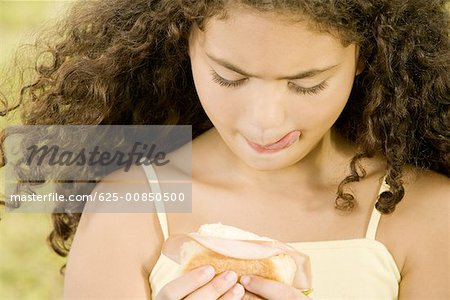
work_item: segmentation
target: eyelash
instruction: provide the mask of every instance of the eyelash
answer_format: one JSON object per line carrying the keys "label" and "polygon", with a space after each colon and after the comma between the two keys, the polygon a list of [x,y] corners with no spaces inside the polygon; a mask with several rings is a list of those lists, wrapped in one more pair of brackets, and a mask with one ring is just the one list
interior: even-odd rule
{"label": "eyelash", "polygon": [[306,88],[300,87],[292,83],[289,83],[296,93],[307,95],[310,95],[319,94],[320,91],[322,91],[326,88],[328,83],[325,81],[323,82],[310,88]]}
{"label": "eyelash", "polygon": [[[306,95],[312,95],[317,94],[321,91],[325,89],[327,86],[327,82],[325,81],[321,83],[320,84],[310,88],[306,88],[300,87],[290,82],[289,85],[296,93]],[[239,86],[243,84],[243,82],[247,80],[247,78],[235,81],[232,81],[225,79],[219,75],[213,70],[211,70],[212,80],[220,85],[225,87],[234,88]]]}
{"label": "eyelash", "polygon": [[237,87],[241,85],[246,79],[236,80],[238,81],[233,81],[227,80],[220,76],[213,70],[211,70],[212,80],[222,86],[229,87]]}

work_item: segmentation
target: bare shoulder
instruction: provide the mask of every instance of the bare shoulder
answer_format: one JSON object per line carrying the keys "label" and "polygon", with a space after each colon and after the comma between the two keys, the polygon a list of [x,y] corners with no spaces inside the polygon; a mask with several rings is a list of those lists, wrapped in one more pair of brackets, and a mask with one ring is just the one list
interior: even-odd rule
{"label": "bare shoulder", "polygon": [[420,218],[416,218],[416,222],[422,220],[427,223],[433,221],[426,218],[432,218],[433,220],[437,220],[437,215],[448,214],[448,210],[444,210],[445,208],[449,208],[450,202],[449,198],[450,192],[450,178],[430,170],[425,170],[409,167],[405,169],[402,180],[405,191],[405,195],[401,202],[397,204],[395,211],[392,215],[397,219],[401,219],[404,217],[420,216]]}
{"label": "bare shoulder", "polygon": [[450,179],[443,175],[431,171],[408,168],[404,177],[405,197],[397,206],[396,210],[393,214],[392,219],[396,218],[395,225],[395,240],[397,244],[404,252],[404,262],[401,272],[402,278],[400,286],[400,299],[450,299],[449,286],[450,274],[448,269],[450,253],[450,236],[449,232],[450,208]]}
{"label": "bare shoulder", "polygon": [[420,201],[419,198],[423,196],[428,195],[426,198],[430,197],[430,201],[440,202],[442,204],[448,203],[449,198],[447,197],[450,192],[450,179],[444,175],[429,170],[425,170],[409,167],[405,171],[404,181],[406,192],[413,193],[418,196],[413,198],[425,204],[427,200]]}
{"label": "bare shoulder", "polygon": [[[72,245],[68,260],[65,280],[64,295],[66,299],[85,297],[109,298],[116,297],[134,297],[138,299],[148,299],[151,292],[148,281],[149,273],[158,259],[163,239],[158,220],[155,213],[123,212],[108,212],[110,202],[102,201],[86,202],[85,211],[103,211],[96,213],[83,212]],[[118,170],[106,176],[101,182],[97,184],[92,193],[102,194],[106,198],[108,194],[120,197],[131,192],[141,193],[150,191],[145,174],[141,167],[132,167],[128,172]]]}
{"label": "bare shoulder", "polygon": [[450,179],[445,176],[435,172],[427,170],[422,170],[411,168],[407,168],[403,178],[403,183],[405,190],[405,196],[397,206],[393,216],[404,225],[403,230],[413,235],[417,236],[421,235],[423,239],[430,235],[430,229],[435,234],[448,232],[448,226],[443,226],[448,224],[450,208]]}

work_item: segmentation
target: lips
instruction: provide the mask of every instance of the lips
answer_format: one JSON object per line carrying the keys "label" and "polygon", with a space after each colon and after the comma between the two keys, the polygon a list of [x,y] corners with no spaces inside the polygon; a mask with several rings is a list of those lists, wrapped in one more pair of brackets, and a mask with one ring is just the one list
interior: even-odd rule
{"label": "lips", "polygon": [[301,135],[301,131],[296,130],[287,134],[281,138],[281,139],[274,143],[267,145],[263,146],[249,141],[248,142],[252,148],[253,148],[259,152],[271,152],[280,150],[290,146],[291,145],[296,141],[297,141],[300,135]]}

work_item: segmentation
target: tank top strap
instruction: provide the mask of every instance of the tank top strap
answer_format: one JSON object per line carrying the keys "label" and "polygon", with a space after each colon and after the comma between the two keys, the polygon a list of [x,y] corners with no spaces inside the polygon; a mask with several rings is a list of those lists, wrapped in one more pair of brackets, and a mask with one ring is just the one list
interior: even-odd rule
{"label": "tank top strap", "polygon": [[[169,237],[169,234],[167,218],[163,201],[152,201],[155,205],[157,216],[163,233],[164,241]],[[161,193],[161,191],[156,173],[152,165],[141,164],[145,173],[152,193]]]}
{"label": "tank top strap", "polygon": [[[371,240],[375,240],[377,230],[381,214],[376,208],[375,205],[373,205],[371,217],[368,225],[365,238]],[[377,199],[380,194],[385,191],[389,190],[389,186],[386,182],[385,180],[386,178],[386,174],[383,178],[378,194]]]}

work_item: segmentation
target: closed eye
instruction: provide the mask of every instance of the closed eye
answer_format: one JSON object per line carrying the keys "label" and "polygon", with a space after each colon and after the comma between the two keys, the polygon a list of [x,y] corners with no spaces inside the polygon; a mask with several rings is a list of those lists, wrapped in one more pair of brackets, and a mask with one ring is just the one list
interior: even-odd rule
{"label": "closed eye", "polygon": [[[325,81],[315,86],[308,88],[301,87],[297,85],[292,82],[288,82],[288,87],[296,93],[306,95],[311,95],[318,94],[318,93],[326,88],[328,83]],[[211,70],[212,80],[218,84],[225,87],[230,88],[236,88],[240,86],[248,80],[248,78],[244,78],[239,80],[231,81],[233,80],[228,80],[224,78],[219,75],[212,69]]]}
{"label": "closed eye", "polygon": [[328,83],[327,81],[323,81],[323,82],[315,86],[308,88],[301,87],[291,82],[288,83],[289,87],[294,90],[294,92],[301,94],[308,95],[312,95],[317,94],[321,91],[325,89],[327,87]]}
{"label": "closed eye", "polygon": [[228,80],[224,78],[219,75],[213,70],[211,68],[211,73],[213,81],[217,83],[222,86],[229,87],[237,87],[241,85],[247,78],[245,78],[238,80],[234,81]]}

